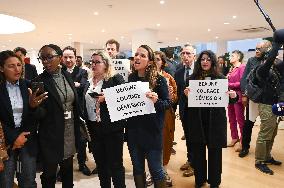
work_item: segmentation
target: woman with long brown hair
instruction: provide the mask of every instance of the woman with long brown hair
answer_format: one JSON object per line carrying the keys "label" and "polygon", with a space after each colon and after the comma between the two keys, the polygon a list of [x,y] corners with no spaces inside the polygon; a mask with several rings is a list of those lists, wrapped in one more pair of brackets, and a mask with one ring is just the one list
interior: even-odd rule
{"label": "woman with long brown hair", "polygon": [[165,173],[162,164],[162,149],[163,129],[166,109],[170,108],[170,102],[167,83],[165,78],[158,73],[156,64],[154,58],[154,54],[151,48],[146,45],[141,45],[137,50],[134,57],[134,65],[135,71],[129,75],[129,82],[135,82],[140,81],[145,82],[149,82],[150,89],[151,91],[146,93],[146,95],[154,104],[156,112],[155,114],[150,114],[132,117],[128,119],[128,146],[133,166],[134,181],[137,188],[145,188],[145,159],[147,159],[149,169],[153,179],[155,188],[161,188],[165,187]]}

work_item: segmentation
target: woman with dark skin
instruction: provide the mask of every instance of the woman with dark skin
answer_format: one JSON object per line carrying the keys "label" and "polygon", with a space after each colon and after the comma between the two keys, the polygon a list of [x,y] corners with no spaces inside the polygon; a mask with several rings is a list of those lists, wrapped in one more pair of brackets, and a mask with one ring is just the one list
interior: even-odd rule
{"label": "woman with dark skin", "polygon": [[80,122],[79,118],[80,110],[78,103],[78,99],[75,87],[70,74],[61,68],[60,64],[62,56],[62,50],[57,45],[51,44],[42,47],[39,51],[39,60],[44,66],[44,72],[37,77],[33,82],[43,82],[44,89],[48,94],[48,99],[39,106],[36,111],[39,124],[39,146],[41,154],[43,169],[41,177],[42,188],[55,188],[57,167],[59,164],[61,169],[62,187],[67,188],[73,187],[73,157],[76,152],[75,145],[77,144],[80,137],[80,132],[79,128]]}

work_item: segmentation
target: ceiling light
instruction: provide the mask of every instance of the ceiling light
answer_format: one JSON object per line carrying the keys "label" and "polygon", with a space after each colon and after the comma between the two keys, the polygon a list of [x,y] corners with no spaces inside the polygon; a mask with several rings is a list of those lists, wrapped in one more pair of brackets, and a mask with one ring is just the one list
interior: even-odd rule
{"label": "ceiling light", "polygon": [[176,41],[180,40],[178,39],[180,38],[176,37]]}
{"label": "ceiling light", "polygon": [[93,42],[95,41],[90,41],[91,44],[95,43]]}
{"label": "ceiling light", "polygon": [[100,31],[104,33],[106,31],[103,29]]}
{"label": "ceiling light", "polygon": [[97,12],[92,13],[96,16],[100,14]]}
{"label": "ceiling light", "polygon": [[166,1],[162,0],[160,2],[161,5],[165,4],[165,2]]}
{"label": "ceiling light", "polygon": [[224,22],[224,25],[229,25],[231,23],[227,22]]}
{"label": "ceiling light", "polygon": [[235,19],[238,17],[236,16],[231,17],[234,19]]}
{"label": "ceiling light", "polygon": [[12,42],[12,40],[9,40],[7,41]]}
{"label": "ceiling light", "polygon": [[33,48],[29,48],[32,50],[33,50]]}
{"label": "ceiling light", "polygon": [[216,36],[215,39],[218,39],[220,37]]}
{"label": "ceiling light", "polygon": [[212,31],[210,30],[212,29],[208,29],[208,32]]}
{"label": "ceiling light", "polygon": [[72,33],[68,33],[65,35],[69,36],[72,36]]}
{"label": "ceiling light", "polygon": [[159,22],[157,25],[156,23],[157,27],[161,27],[160,26]]}
{"label": "ceiling light", "polygon": [[191,43],[187,42],[185,43],[189,45]]}
{"label": "ceiling light", "polygon": [[15,17],[3,14],[0,14],[0,22],[2,26],[1,28],[0,26],[0,34],[7,34],[22,33],[29,32],[35,29],[35,25],[28,21],[24,20],[20,18]]}
{"label": "ceiling light", "polygon": [[122,41],[125,37],[123,36],[121,36]]}
{"label": "ceiling light", "polygon": [[3,45],[2,44],[2,48],[5,48],[7,46]]}

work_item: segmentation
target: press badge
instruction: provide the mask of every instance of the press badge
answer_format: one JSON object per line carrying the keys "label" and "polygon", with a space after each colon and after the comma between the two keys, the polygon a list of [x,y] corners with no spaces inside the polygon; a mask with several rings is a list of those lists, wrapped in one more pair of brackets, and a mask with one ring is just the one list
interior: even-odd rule
{"label": "press badge", "polygon": [[71,119],[71,111],[66,111],[65,110],[64,115],[65,120]]}

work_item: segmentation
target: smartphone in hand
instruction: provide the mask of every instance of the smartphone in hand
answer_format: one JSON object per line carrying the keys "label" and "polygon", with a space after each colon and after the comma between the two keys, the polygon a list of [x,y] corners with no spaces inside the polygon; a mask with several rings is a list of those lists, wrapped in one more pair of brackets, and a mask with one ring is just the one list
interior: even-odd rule
{"label": "smartphone in hand", "polygon": [[45,92],[44,89],[44,83],[42,82],[32,82],[31,84],[31,88],[33,93],[36,92],[37,89],[39,89],[38,94],[37,92],[37,96],[43,94]]}
{"label": "smartphone in hand", "polygon": [[101,96],[103,95],[96,92],[91,92],[93,93],[88,93],[92,98],[96,98],[100,96]]}

